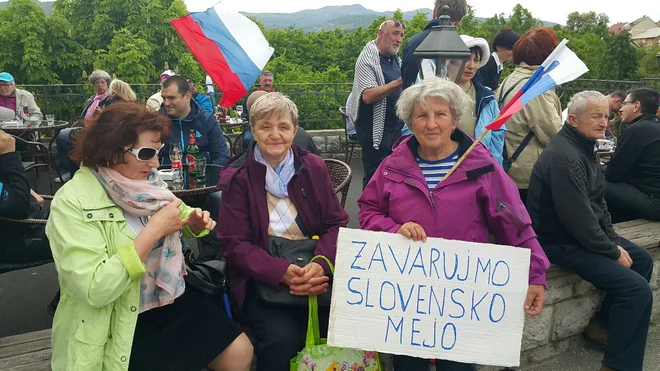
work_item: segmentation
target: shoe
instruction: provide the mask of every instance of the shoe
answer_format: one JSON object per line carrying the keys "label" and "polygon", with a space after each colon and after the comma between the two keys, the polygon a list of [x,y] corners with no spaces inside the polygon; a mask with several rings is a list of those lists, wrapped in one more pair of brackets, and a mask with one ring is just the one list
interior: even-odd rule
{"label": "shoe", "polygon": [[[608,331],[596,321],[592,319],[583,333],[584,338],[589,342],[594,343],[602,347],[606,347],[608,343]],[[609,370],[609,368],[606,369]]]}
{"label": "shoe", "polygon": [[62,183],[66,182],[71,179],[70,173],[65,173],[60,176],[62,177],[56,177],[54,180],[55,183]]}

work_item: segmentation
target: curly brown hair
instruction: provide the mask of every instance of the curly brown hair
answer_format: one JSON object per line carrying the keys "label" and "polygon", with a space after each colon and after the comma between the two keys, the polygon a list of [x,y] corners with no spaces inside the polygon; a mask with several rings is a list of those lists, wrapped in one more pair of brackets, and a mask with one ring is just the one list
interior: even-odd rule
{"label": "curly brown hair", "polygon": [[160,133],[162,142],[169,138],[171,133],[171,123],[168,118],[143,106],[133,103],[122,102],[112,104],[86,122],[85,128],[74,139],[73,150],[70,158],[76,162],[95,169],[99,167],[111,167],[124,162],[125,147],[132,147],[138,140],[139,134],[146,131],[155,131]]}

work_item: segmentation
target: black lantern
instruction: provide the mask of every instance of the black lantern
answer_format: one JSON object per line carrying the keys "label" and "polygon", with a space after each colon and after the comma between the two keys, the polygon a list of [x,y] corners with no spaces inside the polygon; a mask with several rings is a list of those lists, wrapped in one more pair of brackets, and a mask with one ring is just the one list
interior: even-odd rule
{"label": "black lantern", "polygon": [[458,84],[466,62],[471,56],[471,52],[460,37],[455,27],[450,24],[449,8],[446,4],[442,9],[442,14],[438,17],[440,24],[432,28],[429,34],[416,49],[413,54],[417,60],[418,67],[421,79],[430,75],[434,74],[438,77],[456,82]]}

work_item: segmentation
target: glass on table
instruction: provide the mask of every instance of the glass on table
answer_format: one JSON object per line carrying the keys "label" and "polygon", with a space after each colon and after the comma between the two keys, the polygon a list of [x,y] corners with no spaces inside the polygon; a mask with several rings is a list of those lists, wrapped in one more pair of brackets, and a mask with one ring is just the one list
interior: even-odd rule
{"label": "glass on table", "polygon": [[49,115],[46,115],[46,119],[48,127],[49,126],[54,126],[55,119],[55,115],[51,114],[47,114]]}
{"label": "glass on table", "polygon": [[204,187],[206,184],[206,172],[207,158],[203,156],[198,157],[200,158],[196,158],[195,163],[195,167],[197,172],[196,177],[196,181],[198,185],[198,187]]}
{"label": "glass on table", "polygon": [[240,120],[240,118],[243,112],[243,106],[241,105],[237,105],[236,108],[236,112],[238,115]]}

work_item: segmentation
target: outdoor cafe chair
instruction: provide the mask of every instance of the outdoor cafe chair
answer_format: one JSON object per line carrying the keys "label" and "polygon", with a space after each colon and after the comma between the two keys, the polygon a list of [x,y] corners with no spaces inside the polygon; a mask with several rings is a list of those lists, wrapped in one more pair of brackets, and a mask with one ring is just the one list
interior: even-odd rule
{"label": "outdoor cafe chair", "polygon": [[352,177],[352,170],[349,165],[339,160],[333,159],[325,159],[325,163],[332,181],[333,187],[336,193],[341,195],[340,205],[344,207],[347,199]]}

